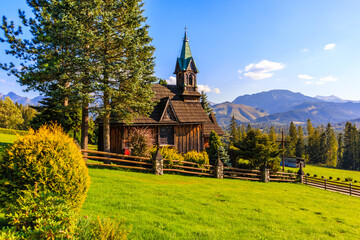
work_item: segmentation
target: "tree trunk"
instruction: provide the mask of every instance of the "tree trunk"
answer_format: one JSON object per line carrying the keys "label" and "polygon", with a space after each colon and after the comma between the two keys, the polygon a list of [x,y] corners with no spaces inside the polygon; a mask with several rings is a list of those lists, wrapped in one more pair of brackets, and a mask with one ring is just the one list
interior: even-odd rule
{"label": "tree trunk", "polygon": [[[82,116],[81,133],[81,148],[85,150],[89,149],[88,148],[88,135],[89,123],[88,125],[89,117],[89,105],[88,103],[84,103],[82,110]],[[87,153],[84,153],[84,156],[87,156]]]}
{"label": "tree trunk", "polygon": [[105,112],[103,116],[103,135],[104,151],[106,152],[110,152],[110,114],[111,110],[110,101],[108,96],[105,92],[104,101]]}

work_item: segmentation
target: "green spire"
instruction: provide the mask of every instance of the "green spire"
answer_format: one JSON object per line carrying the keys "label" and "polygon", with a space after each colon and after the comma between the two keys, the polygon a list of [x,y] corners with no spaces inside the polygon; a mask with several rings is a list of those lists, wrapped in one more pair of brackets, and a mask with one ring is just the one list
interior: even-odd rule
{"label": "green spire", "polygon": [[199,72],[198,71],[196,67],[195,62],[192,56],[189,44],[189,41],[187,37],[187,30],[185,26],[185,33],[184,35],[182,48],[180,56],[177,60],[177,61],[179,64],[181,70],[184,71],[187,69],[191,61],[192,60],[193,60],[195,67],[195,72]]}

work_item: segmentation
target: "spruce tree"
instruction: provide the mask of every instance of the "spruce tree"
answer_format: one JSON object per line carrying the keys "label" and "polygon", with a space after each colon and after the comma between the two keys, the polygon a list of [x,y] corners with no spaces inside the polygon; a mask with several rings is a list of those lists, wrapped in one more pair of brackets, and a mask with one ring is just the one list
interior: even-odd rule
{"label": "spruce tree", "polygon": [[207,98],[207,94],[203,91],[201,91],[200,101],[203,108],[206,113],[209,114],[213,111]]}
{"label": "spruce tree", "polygon": [[296,156],[298,157],[305,158],[305,155],[306,151],[305,146],[304,135],[303,130],[301,126],[298,126],[297,135],[298,136],[296,144]]}
{"label": "spruce tree", "polygon": [[230,122],[230,142],[233,143],[238,141],[239,140],[238,131],[238,125],[234,116],[235,115],[233,115]]}
{"label": "spruce tree", "polygon": [[286,156],[291,157],[296,157],[296,144],[298,139],[296,126],[295,125],[292,121],[290,124],[289,131],[289,135],[288,135],[286,140],[288,141],[286,144]]}
{"label": "spruce tree", "polygon": [[337,166],[338,158],[337,153],[338,155],[338,144],[335,133],[330,123],[328,123],[328,124],[325,131],[326,141],[326,162],[325,160],[326,165],[331,167],[335,167]]}
{"label": "spruce tree", "polygon": [[270,128],[269,136],[269,140],[273,142],[275,142],[277,137],[276,136],[275,129],[272,125]]}

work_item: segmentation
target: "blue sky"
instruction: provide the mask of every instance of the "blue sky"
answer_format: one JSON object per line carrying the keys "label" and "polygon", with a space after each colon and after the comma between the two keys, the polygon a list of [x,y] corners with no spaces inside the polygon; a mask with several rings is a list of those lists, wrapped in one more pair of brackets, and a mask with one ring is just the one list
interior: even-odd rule
{"label": "blue sky", "polygon": [[[156,76],[172,80],[176,58],[180,53],[185,26],[187,26],[191,50],[199,71],[197,84],[208,91],[209,100],[215,102],[232,101],[239,95],[256,93],[273,89],[286,89],[312,96],[320,95],[324,96],[335,95],[345,99],[360,100],[360,1],[356,0],[337,1],[325,0],[310,1],[260,0],[225,0],[221,1],[205,0],[189,1],[147,0],[145,4],[145,14],[148,18],[147,22],[150,26],[150,34],[153,39],[153,44],[156,48]],[[22,93],[23,88],[16,83],[14,78],[7,76],[5,72],[0,71],[0,92],[5,93],[11,91],[31,97],[38,93]],[[2,3],[0,15],[5,15],[10,19],[17,19],[17,8],[28,10],[24,0],[13,0]],[[4,54],[4,45],[0,43],[0,62],[8,61],[8,57]]]}

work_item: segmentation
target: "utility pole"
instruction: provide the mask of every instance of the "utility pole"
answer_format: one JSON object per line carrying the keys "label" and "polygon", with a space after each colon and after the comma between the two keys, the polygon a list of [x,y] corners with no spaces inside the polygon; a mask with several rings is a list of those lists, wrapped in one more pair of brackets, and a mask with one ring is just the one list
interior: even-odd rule
{"label": "utility pole", "polygon": [[284,168],[285,166],[285,162],[284,164],[285,158],[285,142],[287,143],[290,141],[285,141],[284,136],[284,131],[282,128],[282,136],[281,141],[275,141],[277,142],[281,142],[283,152],[282,157],[282,164],[283,172],[285,172]]}

